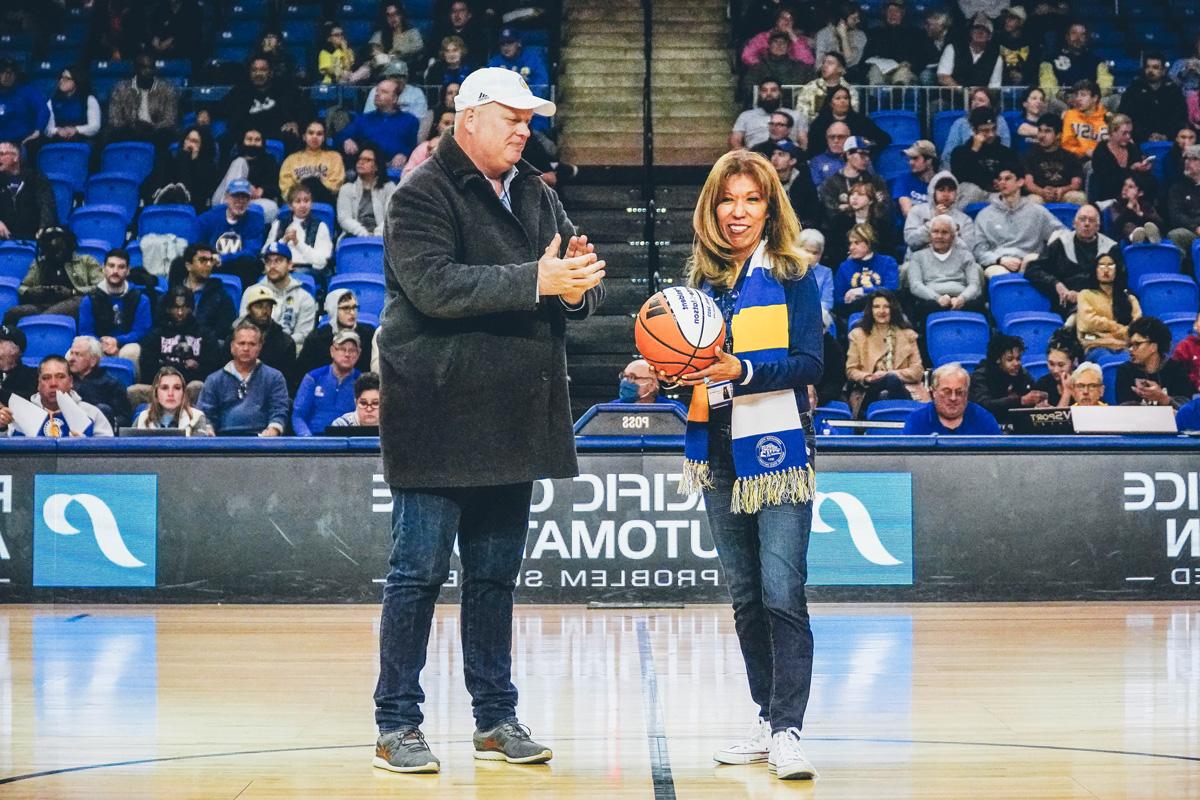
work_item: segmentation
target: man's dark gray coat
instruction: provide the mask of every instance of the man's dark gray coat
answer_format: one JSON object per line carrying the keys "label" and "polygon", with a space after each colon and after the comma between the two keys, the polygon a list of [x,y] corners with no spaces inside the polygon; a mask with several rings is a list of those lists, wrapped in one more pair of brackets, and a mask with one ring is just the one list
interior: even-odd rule
{"label": "man's dark gray coat", "polygon": [[585,319],[603,299],[603,285],[588,291],[582,309],[569,311],[558,296],[537,298],[537,263],[556,234],[561,234],[563,249],[575,230],[554,191],[547,187],[532,166],[522,160],[509,188],[513,212],[504,208],[490,183],[452,137],[444,137],[433,155],[396,191],[389,205],[385,231],[385,270],[388,294],[380,325],[381,437],[386,481],[396,488],[462,487],[509,484],[578,474],[567,385],[565,334],[567,319]]}

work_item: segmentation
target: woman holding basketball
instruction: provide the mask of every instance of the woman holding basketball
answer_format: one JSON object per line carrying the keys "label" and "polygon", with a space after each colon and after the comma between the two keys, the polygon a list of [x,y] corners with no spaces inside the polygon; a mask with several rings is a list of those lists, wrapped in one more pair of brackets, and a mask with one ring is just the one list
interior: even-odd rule
{"label": "woman holding basketball", "polygon": [[806,388],[820,379],[822,368],[822,320],[818,285],[809,268],[813,258],[799,244],[800,225],[774,169],[763,156],[739,149],[718,159],[702,190],[693,216],[695,235],[687,282],[712,297],[725,319],[726,339],[712,367],[683,376],[680,382],[694,387],[685,446],[684,491],[703,490],[712,532],[731,593],[736,630],[745,662],[752,697],[761,714],[746,740],[729,745],[713,756],[720,763],[745,764],[766,760],[779,779],[812,779],[816,775],[799,742],[811,685],[813,642],[805,596],[806,562],[814,493],[814,433]]}

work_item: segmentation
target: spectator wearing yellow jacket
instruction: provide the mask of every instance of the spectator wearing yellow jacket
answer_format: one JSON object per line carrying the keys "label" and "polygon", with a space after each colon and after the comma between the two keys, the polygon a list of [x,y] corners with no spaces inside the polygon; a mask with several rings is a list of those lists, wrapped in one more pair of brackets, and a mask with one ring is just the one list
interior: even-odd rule
{"label": "spectator wearing yellow jacket", "polygon": [[1083,159],[1089,159],[1097,144],[1107,136],[1108,131],[1105,107],[1099,102],[1100,91],[1096,83],[1090,80],[1081,80],[1072,87],[1073,108],[1066,111],[1063,116],[1062,148]]}

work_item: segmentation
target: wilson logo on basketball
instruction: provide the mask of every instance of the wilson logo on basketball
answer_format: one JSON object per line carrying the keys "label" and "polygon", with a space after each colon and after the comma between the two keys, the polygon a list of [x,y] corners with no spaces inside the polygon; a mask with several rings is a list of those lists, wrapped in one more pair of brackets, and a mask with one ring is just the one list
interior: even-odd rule
{"label": "wilson logo on basketball", "polygon": [[639,311],[635,323],[635,340],[638,351],[653,367],[672,379],[703,369],[716,362],[715,350],[725,338],[725,324],[718,308],[711,298],[696,289],[685,287],[670,287],[648,298]]}

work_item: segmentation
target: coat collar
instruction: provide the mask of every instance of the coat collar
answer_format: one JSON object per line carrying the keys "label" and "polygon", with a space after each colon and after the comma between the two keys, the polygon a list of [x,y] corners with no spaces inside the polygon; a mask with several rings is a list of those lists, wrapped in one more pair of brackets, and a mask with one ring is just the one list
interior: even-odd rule
{"label": "coat collar", "polygon": [[[474,179],[479,179],[486,183],[487,179],[465,153],[452,136],[445,136],[440,138],[434,156],[454,179],[459,185],[464,187]],[[540,176],[541,172],[528,162],[523,159],[516,164],[518,174],[514,180],[518,180],[526,175],[535,176]]]}

